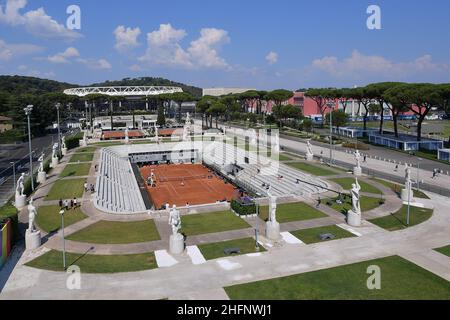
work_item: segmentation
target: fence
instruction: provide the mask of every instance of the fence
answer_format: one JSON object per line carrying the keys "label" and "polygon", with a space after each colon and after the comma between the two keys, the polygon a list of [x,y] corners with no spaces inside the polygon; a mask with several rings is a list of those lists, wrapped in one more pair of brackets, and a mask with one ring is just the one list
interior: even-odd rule
{"label": "fence", "polygon": [[8,220],[4,223],[0,223],[0,268],[6,263],[7,259],[9,256],[11,251],[12,229],[12,225],[10,220]]}

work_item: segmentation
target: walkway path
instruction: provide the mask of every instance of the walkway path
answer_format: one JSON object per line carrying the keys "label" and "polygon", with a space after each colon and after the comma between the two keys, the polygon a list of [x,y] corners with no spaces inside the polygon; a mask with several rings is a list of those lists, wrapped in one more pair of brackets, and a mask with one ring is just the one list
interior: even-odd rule
{"label": "walkway path", "polygon": [[[15,270],[0,296],[1,299],[150,299],[177,298],[203,298],[205,293],[214,292],[221,298],[221,288],[231,285],[306,272],[400,254],[423,265],[415,256],[428,255],[431,249],[450,244],[450,205],[447,198],[432,195],[432,199],[424,201],[426,205],[435,204],[435,213],[431,219],[420,225],[402,231],[388,232],[370,225],[365,227],[373,231],[356,238],[350,238],[309,245],[284,245],[259,255],[247,255],[208,261],[204,264],[194,265],[181,258],[181,262],[171,267],[132,273],[93,275],[82,274],[82,290],[68,291],[65,286],[67,277],[64,273],[53,272],[35,269],[24,266],[25,256]],[[450,273],[450,257],[440,256],[427,262],[427,269],[442,275]]]}

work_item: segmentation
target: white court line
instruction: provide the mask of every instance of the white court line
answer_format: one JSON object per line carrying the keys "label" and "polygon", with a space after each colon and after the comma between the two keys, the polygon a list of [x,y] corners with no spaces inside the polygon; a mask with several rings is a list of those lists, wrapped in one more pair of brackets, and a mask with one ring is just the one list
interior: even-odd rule
{"label": "white court line", "polygon": [[166,250],[159,250],[155,251],[155,256],[157,263],[159,267],[170,267],[178,263],[178,261],[171,256]]}
{"label": "white court line", "polygon": [[357,236],[357,237],[361,237],[362,235],[362,234],[352,229],[352,228],[345,224],[338,224],[337,226]]}
{"label": "white court line", "polygon": [[304,242],[303,242],[299,239],[290,233],[288,232],[282,232],[281,235],[284,241],[289,244],[304,244]]}
{"label": "white court line", "polygon": [[199,265],[207,262],[206,261],[206,260],[197,246],[187,246],[187,253],[191,260],[194,265]]}
{"label": "white court line", "polygon": [[238,269],[242,267],[242,265],[238,263],[231,262],[230,260],[226,259],[221,259],[216,261],[219,266],[223,269],[227,271]]}
{"label": "white court line", "polygon": [[246,254],[247,257],[258,257],[262,255],[262,253],[258,252],[254,253]]}

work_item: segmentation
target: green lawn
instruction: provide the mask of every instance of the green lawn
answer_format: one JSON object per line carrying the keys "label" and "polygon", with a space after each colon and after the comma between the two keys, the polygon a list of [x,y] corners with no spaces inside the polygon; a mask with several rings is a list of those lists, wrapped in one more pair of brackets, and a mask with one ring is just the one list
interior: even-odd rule
{"label": "green lawn", "polygon": [[323,234],[330,233],[335,236],[335,240],[344,238],[355,237],[355,235],[335,225],[330,225],[332,226],[328,226],[299,230],[290,233],[305,243],[308,244],[330,241],[331,240],[326,240],[322,241],[319,236]]}
{"label": "green lawn", "polygon": [[311,174],[317,176],[326,176],[337,175],[338,173],[327,168],[327,167],[316,165],[309,164],[304,162],[297,162],[293,163],[287,163],[287,165],[294,168]]}
{"label": "green lawn", "polygon": [[288,161],[293,160],[292,158],[282,153],[280,154],[279,155],[279,161]]}
{"label": "green lawn", "polygon": [[246,238],[244,239],[240,239],[228,241],[198,245],[198,247],[206,260],[210,260],[228,256],[224,252],[225,249],[230,248],[240,248],[240,254],[246,254],[266,251],[260,244],[259,249],[260,250],[256,250],[255,244],[255,240],[252,238]]}
{"label": "green lawn", "polygon": [[[450,300],[450,282],[398,256],[384,258],[368,261],[285,277],[232,286],[224,288],[229,297],[234,300],[432,300]],[[373,265],[378,266],[381,270],[381,290],[368,290],[367,281],[370,274],[367,273],[368,267]]]}
{"label": "green lawn", "polygon": [[[374,178],[373,180],[389,188],[394,192],[398,194],[400,194],[401,191],[404,186],[395,183],[380,179]],[[430,199],[424,192],[414,189],[413,190],[413,195],[415,198]]]}
{"label": "green lawn", "polygon": [[147,220],[143,221],[122,222],[110,221],[100,221],[67,237],[68,240],[91,243],[102,244],[123,244],[147,242],[151,241],[160,240],[160,236],[153,220]]}
{"label": "green lawn", "polygon": [[93,160],[94,154],[95,153],[75,153],[71,158],[69,162],[73,163],[80,162],[90,162]]}
{"label": "green lawn", "polygon": [[80,149],[78,149],[74,152],[77,153],[95,153],[95,152],[97,149],[98,148],[94,146],[92,147],[84,147]]}
{"label": "green lawn", "polygon": [[[356,183],[354,178],[339,178],[330,180],[340,185],[343,189],[347,190],[351,190],[352,188],[352,184]],[[358,181],[361,187],[361,192],[364,192],[376,194],[380,194],[381,190],[363,181]]]}
{"label": "green lawn", "polygon": [[[98,255],[66,253],[66,260],[67,266],[75,265],[79,267],[82,273],[108,273],[131,272],[153,269],[158,267],[155,258],[154,253],[137,254],[127,255]],[[52,250],[26,264],[27,266],[42,269],[54,271],[59,271],[63,272],[63,263],[62,252],[58,251]]]}
{"label": "green lawn", "polygon": [[[277,220],[279,223],[283,223],[295,221],[299,221],[327,217],[327,215],[320,211],[302,202],[296,203],[281,204],[277,205]],[[269,217],[269,206],[263,206],[259,208],[259,216],[262,220],[267,221]]]}
{"label": "green lawn", "polygon": [[83,176],[87,176],[89,173],[91,165],[91,163],[83,163],[79,164],[67,164],[62,172],[61,171],[60,177],[63,178],[68,177]]}
{"label": "green lawn", "polygon": [[[374,198],[365,196],[361,196],[361,211],[364,212],[369,211],[376,208],[380,206],[380,198]],[[341,204],[336,203],[334,198],[330,200],[334,202],[333,203],[330,207],[335,210],[344,214],[346,214],[348,210],[352,209],[352,201],[350,197],[345,197],[344,202]]]}
{"label": "green lawn", "polygon": [[84,184],[86,180],[83,178],[79,179],[72,179],[58,180],[53,186],[50,191],[45,200],[52,200],[67,199],[80,198],[83,196],[84,190]]}
{"label": "green lawn", "polygon": [[[380,227],[385,229],[389,231],[394,231],[403,229],[407,228],[407,207],[405,204],[400,210],[395,213],[391,214],[387,216],[374,219],[369,221]],[[429,209],[410,206],[410,227],[424,222],[431,218],[433,210]]]}
{"label": "green lawn", "polygon": [[[61,226],[61,217],[59,213],[61,207],[57,206],[43,206],[38,208],[38,214],[36,220],[38,226],[44,231],[49,233],[54,232],[59,230]],[[80,221],[88,217],[83,213],[79,207],[74,210],[68,210],[64,215],[64,223],[65,227]]]}
{"label": "green lawn", "polygon": [[446,255],[450,257],[450,245],[440,248],[435,249],[435,251],[437,251],[442,254]]}
{"label": "green lawn", "polygon": [[182,216],[182,231],[188,236],[220,232],[233,230],[240,229],[250,228],[249,224],[229,211],[220,211],[222,212],[205,213],[192,215]]}

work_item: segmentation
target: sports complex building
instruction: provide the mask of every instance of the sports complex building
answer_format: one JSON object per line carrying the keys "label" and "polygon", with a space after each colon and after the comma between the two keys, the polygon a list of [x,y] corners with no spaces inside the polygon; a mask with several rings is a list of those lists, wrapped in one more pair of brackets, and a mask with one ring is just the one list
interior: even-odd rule
{"label": "sports complex building", "polygon": [[271,193],[281,198],[288,198],[292,196],[302,196],[308,198],[327,191],[328,184],[320,179],[298,171],[277,161],[276,141],[278,136],[260,134],[259,143],[250,145],[250,137],[244,135],[242,139],[234,139],[227,134],[204,140],[192,137],[191,141],[169,142],[115,146],[102,149],[100,169],[96,184],[95,205],[100,210],[111,213],[122,214],[144,213],[150,210],[165,209],[167,204],[171,206],[175,204],[179,207],[213,205],[226,202],[249,195],[253,197],[266,197],[270,187]]}

